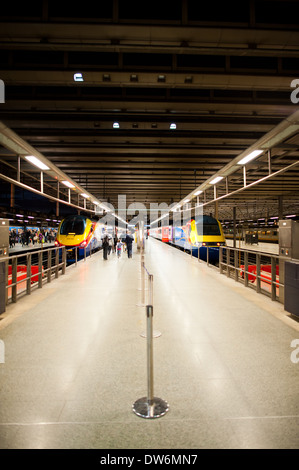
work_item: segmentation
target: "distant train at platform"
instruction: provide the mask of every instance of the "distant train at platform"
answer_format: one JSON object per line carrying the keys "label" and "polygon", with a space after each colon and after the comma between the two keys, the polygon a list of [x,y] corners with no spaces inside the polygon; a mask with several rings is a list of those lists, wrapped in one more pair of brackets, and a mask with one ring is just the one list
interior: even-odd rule
{"label": "distant train at platform", "polygon": [[[279,238],[279,229],[276,225],[276,227],[270,227],[251,229],[243,229],[236,233],[236,239],[243,241],[247,244],[258,244],[259,242],[268,243],[278,244]],[[225,233],[226,239],[233,239],[234,237],[232,228]]]}
{"label": "distant train at platform", "polygon": [[86,216],[80,215],[69,215],[60,222],[55,242],[55,246],[60,247],[65,246],[66,248],[68,259],[75,259],[75,249],[77,249],[77,256],[79,259],[102,247],[102,240],[107,232],[107,226]]}
{"label": "distant train at platform", "polygon": [[216,219],[210,216],[203,215],[203,216],[192,218],[184,226],[176,226],[170,225],[149,229],[149,235],[162,241],[171,244],[187,251],[192,251],[192,255],[204,260],[207,261],[207,249],[208,247],[209,258],[209,262],[217,264],[219,260],[219,247],[225,245],[225,239],[221,223]]}

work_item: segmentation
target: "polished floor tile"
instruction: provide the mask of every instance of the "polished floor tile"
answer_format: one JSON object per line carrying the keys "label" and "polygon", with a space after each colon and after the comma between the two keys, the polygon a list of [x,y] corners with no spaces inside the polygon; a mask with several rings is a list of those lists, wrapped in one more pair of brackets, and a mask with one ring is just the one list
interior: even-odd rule
{"label": "polished floor tile", "polygon": [[113,253],[106,262],[100,253],[67,269],[66,275],[8,306],[4,320],[0,320],[0,338],[5,344],[5,363],[0,365],[0,449],[198,449],[299,448],[299,406],[298,394],[299,364],[291,361],[291,341],[299,336],[298,323],[289,318],[281,305],[221,275],[215,267],[209,267],[186,254],[156,240],[149,239],[146,246],[145,263],[154,280],[153,299],[153,327],[155,335],[153,343],[154,395],[168,401],[170,408],[166,416],[151,420],[140,418],[132,410],[133,403],[147,394],[147,367],[146,312],[141,303],[141,261],[135,247],[132,260],[124,254],[120,260]]}

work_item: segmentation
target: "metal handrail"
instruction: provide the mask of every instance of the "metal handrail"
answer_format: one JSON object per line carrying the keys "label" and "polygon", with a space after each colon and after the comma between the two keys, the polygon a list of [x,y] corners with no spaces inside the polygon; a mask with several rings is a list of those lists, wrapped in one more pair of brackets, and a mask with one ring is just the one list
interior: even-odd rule
{"label": "metal handrail", "polygon": [[[234,269],[235,275],[235,280],[238,281],[241,273],[244,274],[244,284],[247,288],[249,285],[249,276],[253,276],[256,280],[256,290],[258,293],[262,293],[266,292],[261,287],[261,282],[265,281],[265,276],[262,275],[261,270],[261,256],[265,257],[270,260],[271,268],[271,279],[267,279],[267,281],[271,286],[271,296],[272,300],[276,300],[276,287],[284,287],[284,285],[281,281],[281,277],[277,281],[276,274],[276,265],[280,263],[280,260],[286,260],[278,255],[269,253],[252,251],[247,249],[223,246],[221,246],[219,252],[219,268],[220,274],[223,274],[223,267],[227,267],[226,272],[227,277],[230,277],[230,271]],[[253,254],[256,258],[256,271],[253,273],[249,271],[248,256]],[[239,255],[243,253],[244,261],[244,268],[241,269],[237,254],[239,253]],[[234,264],[231,264],[230,251],[234,252]],[[225,250],[227,254],[225,263],[223,260],[223,251]]]}

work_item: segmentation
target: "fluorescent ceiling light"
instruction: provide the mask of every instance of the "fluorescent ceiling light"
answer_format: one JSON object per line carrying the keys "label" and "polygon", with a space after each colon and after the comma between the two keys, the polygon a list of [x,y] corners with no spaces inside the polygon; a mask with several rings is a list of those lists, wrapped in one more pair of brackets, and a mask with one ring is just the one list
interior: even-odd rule
{"label": "fluorescent ceiling light", "polygon": [[85,198],[88,198],[89,196],[87,194],[83,193],[81,193],[81,196]]}
{"label": "fluorescent ceiling light", "polygon": [[216,184],[224,178],[221,176],[217,176],[219,177],[215,177],[212,181],[211,180],[209,184]]}
{"label": "fluorescent ceiling light", "polygon": [[74,76],[74,81],[79,82],[83,82],[84,80],[82,73],[75,73]]}
{"label": "fluorescent ceiling light", "polygon": [[236,162],[240,165],[244,165],[250,161],[254,159],[262,153],[263,153],[263,150],[254,150],[254,151],[250,153],[250,154],[246,156],[238,162]]}
{"label": "fluorescent ceiling light", "polygon": [[75,186],[71,183],[68,181],[66,180],[61,182],[66,186],[70,188],[74,188]]}
{"label": "fluorescent ceiling light", "polygon": [[175,123],[171,123],[170,126],[170,128],[171,130],[175,130],[176,128],[176,124]]}
{"label": "fluorescent ceiling light", "polygon": [[198,190],[198,191],[194,193],[194,196],[196,196],[204,192],[202,190]]}
{"label": "fluorescent ceiling light", "polygon": [[38,157],[32,156],[25,156],[26,161],[27,160],[35,166],[42,170],[48,170],[51,169],[37,158]]}

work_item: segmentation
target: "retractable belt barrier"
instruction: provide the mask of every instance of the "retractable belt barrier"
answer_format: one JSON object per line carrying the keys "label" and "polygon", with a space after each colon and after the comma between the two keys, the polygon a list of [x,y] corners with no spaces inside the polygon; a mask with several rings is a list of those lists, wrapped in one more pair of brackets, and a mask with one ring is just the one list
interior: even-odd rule
{"label": "retractable belt barrier", "polygon": [[148,276],[148,305],[144,305],[146,313],[146,327],[147,349],[147,396],[136,400],[132,407],[135,414],[141,417],[150,419],[154,418],[158,418],[166,414],[169,409],[168,403],[160,398],[154,396],[154,379],[153,356],[153,279],[153,275],[149,273],[144,264],[144,256],[142,253],[141,259],[142,303],[144,303],[145,293],[145,271]]}

